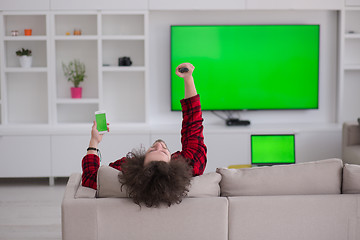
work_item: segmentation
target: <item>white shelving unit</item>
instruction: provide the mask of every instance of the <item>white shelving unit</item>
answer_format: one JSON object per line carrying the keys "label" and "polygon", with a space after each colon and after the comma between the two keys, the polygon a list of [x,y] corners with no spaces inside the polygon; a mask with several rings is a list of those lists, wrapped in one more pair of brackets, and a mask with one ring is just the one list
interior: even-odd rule
{"label": "white shelving unit", "polygon": [[[146,46],[147,36],[145,31],[147,24],[147,14],[143,12],[107,12],[90,11],[86,12],[57,12],[52,14],[53,24],[52,31],[54,50],[53,58],[56,82],[53,95],[56,96],[53,109],[57,109],[54,114],[55,124],[68,123],[87,123],[92,121],[94,111],[105,108],[108,112],[108,117],[112,123],[119,124],[131,122],[146,123],[145,97],[146,93]],[[74,59],[78,59],[86,64],[86,80],[79,85],[83,87],[83,99],[70,99],[70,90],[71,84],[66,81],[62,69],[62,62],[66,63]],[[118,67],[118,57],[129,56],[133,63],[131,67]],[[74,29],[81,29],[82,35],[78,36],[73,35]]]}
{"label": "white shelving unit", "polygon": [[359,92],[360,88],[360,6],[353,6],[346,6],[342,12],[341,23],[342,28],[341,39],[341,48],[340,52],[342,56],[341,61],[341,66],[339,84],[339,116],[338,118],[339,122],[350,121],[355,121],[360,115],[360,109],[358,104],[360,101],[360,96]]}
{"label": "white shelving unit", "polygon": [[[50,73],[49,68],[50,35],[49,34],[49,14],[46,12],[31,12],[27,13],[21,12],[6,12],[1,15],[2,32],[1,30],[1,50],[4,54],[1,55],[1,60],[2,78],[1,82],[2,90],[2,125],[11,124],[50,124],[51,112],[50,108],[51,96],[49,91],[51,84],[49,80]],[[33,63],[31,68],[21,68],[15,52],[20,48],[30,49],[32,52]],[[32,29],[32,36],[24,36],[23,30],[27,28]],[[20,36],[11,36],[11,30],[17,30]]]}
{"label": "white shelving unit", "polygon": [[[64,123],[92,123],[94,112],[99,109],[107,109],[113,124],[142,123],[147,123],[146,105],[147,71],[147,12],[91,11],[17,12],[8,11],[1,14],[1,53],[1,80],[0,84],[1,94],[0,106],[1,112],[1,126],[12,124],[41,124],[50,125],[55,127]],[[86,79],[80,85],[83,89],[82,99],[71,99],[70,90],[72,83],[68,82],[64,76],[61,63],[67,63],[77,58],[86,65]],[[33,56],[33,63],[30,69],[21,68],[15,53],[19,48],[27,48],[32,50]],[[130,57],[133,63],[130,67],[118,67],[118,57]],[[22,31],[27,28],[32,28],[33,36],[25,36]],[[11,36],[11,30],[17,30],[20,36]],[[81,35],[74,35],[75,28],[81,30]]]}

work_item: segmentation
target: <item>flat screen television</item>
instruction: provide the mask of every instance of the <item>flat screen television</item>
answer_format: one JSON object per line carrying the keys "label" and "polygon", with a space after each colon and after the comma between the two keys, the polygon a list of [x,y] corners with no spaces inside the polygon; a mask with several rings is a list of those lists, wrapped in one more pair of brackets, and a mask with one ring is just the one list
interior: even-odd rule
{"label": "flat screen television", "polygon": [[295,135],[291,134],[286,134],[282,135],[251,135],[251,165],[265,165],[286,164],[290,164],[295,163]]}
{"label": "flat screen television", "polygon": [[190,61],[195,67],[194,75],[197,91],[201,96],[202,110],[271,110],[294,109],[318,109],[319,69],[319,43],[320,25],[224,25],[204,26],[173,25],[171,29],[171,110],[182,110],[179,102],[184,96],[184,90],[183,83],[175,73],[174,69],[181,63]]}

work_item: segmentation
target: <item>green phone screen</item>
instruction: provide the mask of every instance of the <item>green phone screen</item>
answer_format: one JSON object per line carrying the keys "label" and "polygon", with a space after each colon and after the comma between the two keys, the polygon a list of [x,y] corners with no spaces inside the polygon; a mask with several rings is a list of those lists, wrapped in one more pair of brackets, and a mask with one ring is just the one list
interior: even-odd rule
{"label": "green phone screen", "polygon": [[107,128],[106,117],[105,113],[101,113],[99,114],[95,114],[96,121],[97,125],[97,130],[100,132],[107,131]]}

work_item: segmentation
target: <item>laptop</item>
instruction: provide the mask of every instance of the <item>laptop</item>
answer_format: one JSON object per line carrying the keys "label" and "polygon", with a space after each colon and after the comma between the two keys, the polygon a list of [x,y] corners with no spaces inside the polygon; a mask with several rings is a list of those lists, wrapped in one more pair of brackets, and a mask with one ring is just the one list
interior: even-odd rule
{"label": "laptop", "polygon": [[259,135],[255,135],[251,135],[251,162],[252,166],[265,166],[283,164],[293,164],[296,162],[295,145],[295,134],[273,134]]}

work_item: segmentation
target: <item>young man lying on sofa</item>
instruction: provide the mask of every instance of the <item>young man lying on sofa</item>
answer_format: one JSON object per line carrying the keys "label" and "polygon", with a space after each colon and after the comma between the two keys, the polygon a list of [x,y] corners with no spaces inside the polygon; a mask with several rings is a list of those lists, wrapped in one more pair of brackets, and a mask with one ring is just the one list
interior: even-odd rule
{"label": "young man lying on sofa", "polygon": [[[194,66],[189,63],[182,63],[176,69],[176,74],[184,80],[185,97],[181,101],[183,117],[181,136],[182,150],[171,154],[165,142],[161,140],[155,141],[151,147],[145,152],[141,150],[131,152],[126,156],[108,165],[114,168],[120,170],[119,179],[123,186],[126,186],[129,195],[137,205],[143,203],[148,207],[157,207],[164,203],[170,206],[175,203],[179,203],[187,194],[191,178],[194,176],[202,175],[205,169],[207,159],[206,156],[207,149],[204,143],[203,130],[203,121],[199,95],[197,93],[192,74],[194,70]],[[91,137],[87,154],[82,161],[82,186],[97,189],[97,173],[100,166],[100,159],[97,153],[98,144],[102,141],[103,136],[98,132],[95,120],[91,132]]]}

